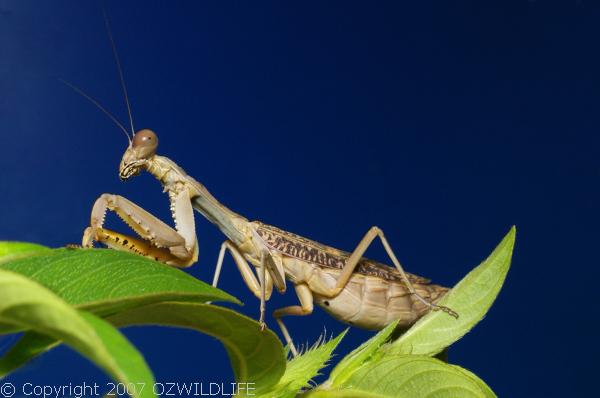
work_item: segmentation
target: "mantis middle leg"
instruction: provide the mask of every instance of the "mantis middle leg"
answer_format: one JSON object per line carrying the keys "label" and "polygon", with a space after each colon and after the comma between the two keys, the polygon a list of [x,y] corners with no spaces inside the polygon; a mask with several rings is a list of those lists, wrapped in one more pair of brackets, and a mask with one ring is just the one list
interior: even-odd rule
{"label": "mantis middle leg", "polygon": [[266,253],[261,253],[261,264],[258,270],[258,280],[251,267],[235,245],[230,241],[225,241],[221,246],[213,279],[212,286],[217,287],[226,250],[230,252],[239,271],[246,285],[253,294],[261,300],[260,311],[260,321],[261,329],[265,329],[265,323],[264,321],[266,302],[271,296],[273,289],[273,281],[266,269]]}
{"label": "mantis middle leg", "polygon": [[[261,252],[261,264],[258,270],[259,279],[256,277],[251,267],[246,260],[233,243],[229,241],[225,241],[221,246],[212,284],[213,287],[217,287],[226,250],[230,252],[239,271],[243,279],[247,286],[254,295],[261,300],[260,317],[261,328],[264,328],[265,301],[269,299],[273,290],[273,278],[266,272],[269,253],[264,251]],[[287,328],[281,319],[282,316],[295,315],[308,315],[312,313],[313,309],[313,298],[312,293],[307,285],[302,284],[294,286],[300,301],[301,305],[285,307],[274,311],[273,315],[281,330],[285,340],[294,356],[298,356],[298,352],[292,340]]]}
{"label": "mantis middle leg", "polygon": [[[92,247],[94,241],[101,242],[114,249],[131,252],[163,262],[169,265],[180,267],[186,267],[196,262],[198,253],[193,212],[194,211],[186,191],[171,196],[171,209],[178,229],[172,228],[156,217],[129,200],[119,195],[103,194],[96,201],[92,209],[90,225],[84,232],[81,244],[85,247]],[[103,227],[107,210],[113,211],[139,235],[142,239],[111,231]]]}

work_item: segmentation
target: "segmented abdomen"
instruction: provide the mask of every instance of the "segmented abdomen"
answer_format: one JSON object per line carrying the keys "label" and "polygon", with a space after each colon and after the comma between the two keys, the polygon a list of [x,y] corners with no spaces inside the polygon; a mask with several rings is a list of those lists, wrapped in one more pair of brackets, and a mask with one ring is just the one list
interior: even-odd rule
{"label": "segmented abdomen", "polygon": [[[329,298],[313,293],[314,301],[336,319],[354,326],[371,330],[379,330],[395,320],[399,320],[398,327],[405,328],[410,326],[429,311],[428,307],[409,293],[408,289],[402,283],[392,282],[378,278],[360,275],[354,275],[337,297]],[[433,303],[437,302],[449,289],[438,285],[414,283],[413,287],[423,298]],[[328,284],[334,285],[339,273],[323,270],[320,277],[326,280],[330,279]]]}

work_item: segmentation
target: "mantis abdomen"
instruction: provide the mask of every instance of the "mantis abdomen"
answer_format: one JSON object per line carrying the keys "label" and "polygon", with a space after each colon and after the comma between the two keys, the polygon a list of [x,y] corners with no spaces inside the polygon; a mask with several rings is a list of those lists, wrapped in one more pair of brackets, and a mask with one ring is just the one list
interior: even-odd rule
{"label": "mantis abdomen", "polygon": [[[401,281],[389,280],[375,276],[354,273],[343,290],[335,297],[325,294],[334,288],[340,276],[341,270],[322,267],[292,258],[283,258],[286,275],[296,284],[306,284],[313,293],[314,302],[339,321],[368,330],[380,330],[393,321],[398,320],[399,328],[406,328],[410,326],[426,313],[430,311],[430,307],[411,294],[405,284]],[[417,282],[412,284],[417,293],[426,300],[435,304],[449,289],[438,285]]]}

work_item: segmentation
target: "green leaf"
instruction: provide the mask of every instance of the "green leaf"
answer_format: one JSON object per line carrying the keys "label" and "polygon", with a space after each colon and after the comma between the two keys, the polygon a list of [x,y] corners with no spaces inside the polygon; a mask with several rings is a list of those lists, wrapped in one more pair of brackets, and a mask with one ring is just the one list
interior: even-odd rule
{"label": "green leaf", "polygon": [[449,307],[459,314],[459,318],[455,319],[440,311],[431,312],[422,318],[397,340],[387,347],[389,353],[399,354],[434,355],[440,352],[446,347],[459,339],[477,324],[484,316],[494,301],[502,286],[510,266],[515,240],[516,230],[514,226],[487,259],[466,276],[440,300],[439,304]]}
{"label": "green leaf", "polygon": [[[154,378],[142,355],[114,326],[90,313],[83,311],[78,311],[81,316],[93,327],[97,335],[116,366],[114,374],[110,369],[105,368],[115,379],[124,383],[132,383],[137,384],[135,389],[132,395],[142,398],[149,397],[147,398],[156,397],[152,389],[154,382]],[[93,350],[97,350],[96,346]]]}
{"label": "green leaf", "polygon": [[[43,284],[80,309],[92,310],[104,317],[113,315],[113,320],[121,325],[152,323],[194,328],[220,338],[224,343],[230,355],[237,380],[256,383],[256,387],[267,388],[278,380],[286,367],[282,344],[272,332],[260,332],[258,323],[233,311],[210,305],[178,305],[174,302],[226,300],[232,302],[238,302],[235,298],[196,279],[177,269],[137,256],[110,250],[75,250],[60,249],[43,256],[10,262],[2,267],[17,271]],[[33,357],[46,351],[58,343],[28,331],[0,362],[0,369],[9,373]],[[171,303],[154,306],[148,305],[166,301]]]}
{"label": "green leaf", "polygon": [[[154,379],[141,354],[111,325],[89,313],[76,310],[47,289],[17,273],[0,269],[0,322],[14,325],[20,328],[29,329],[62,341],[103,369],[117,381],[125,383],[143,383],[151,387]],[[145,398],[154,396],[151,388],[136,392],[133,397]]]}
{"label": "green leaf", "polygon": [[17,272],[45,286],[71,304],[101,316],[112,314],[126,309],[163,301],[191,301],[195,302],[218,301],[239,302],[236,298],[197,279],[175,268],[132,254],[106,249],[54,249],[47,253],[2,264],[0,268]]}
{"label": "green leaf", "polygon": [[342,385],[329,389],[320,388],[306,396],[312,398],[325,397],[329,398],[346,397],[375,398],[401,397],[420,398],[451,398],[455,397],[468,398],[492,398],[496,396],[486,384],[471,373],[455,366],[448,365],[436,359],[424,356],[404,355],[388,355],[376,361],[372,361],[364,365],[358,370]]}
{"label": "green leaf", "polygon": [[0,377],[6,376],[12,372],[25,364],[35,357],[42,354],[60,344],[59,341],[49,336],[30,331],[25,333],[10,349],[0,360]]}
{"label": "green leaf", "polygon": [[277,384],[267,391],[257,394],[262,398],[291,398],[296,397],[300,390],[309,386],[310,380],[320,374],[319,370],[325,367],[332,355],[333,351],[347,332],[347,329],[335,338],[323,344],[319,341],[311,348],[304,353],[290,360],[287,365],[285,372]]}
{"label": "green leaf", "polygon": [[256,389],[253,393],[258,393],[272,386],[279,380],[285,369],[285,357],[282,344],[275,334],[269,330],[261,331],[259,323],[229,309],[212,305],[192,303],[159,303],[127,310],[108,318],[110,322],[118,326],[125,326],[150,324],[172,326],[194,329],[212,336],[220,340],[224,345],[228,353],[233,369],[236,381],[240,382],[253,383]]}
{"label": "green leaf", "polygon": [[16,242],[0,241],[0,264],[21,258],[27,257],[33,255],[40,254],[51,250],[44,246],[32,243],[20,242]]}
{"label": "green leaf", "polygon": [[332,386],[339,385],[346,381],[351,375],[353,373],[376,353],[381,345],[385,343],[396,327],[398,322],[396,321],[390,324],[383,329],[370,339],[344,357],[336,366],[332,371],[328,380],[324,385],[327,386]]}
{"label": "green leaf", "polygon": [[479,388],[484,392],[485,397],[495,397],[496,395],[495,394],[489,386],[473,373],[470,371],[459,366],[455,365],[449,365],[451,366],[456,370],[457,370],[463,373],[466,377],[471,379],[473,381],[478,384]]}

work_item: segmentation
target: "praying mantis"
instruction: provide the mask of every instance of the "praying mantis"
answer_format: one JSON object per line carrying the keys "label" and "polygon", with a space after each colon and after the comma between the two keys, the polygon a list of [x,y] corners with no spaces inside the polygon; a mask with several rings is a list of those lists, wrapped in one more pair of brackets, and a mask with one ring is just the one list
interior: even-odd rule
{"label": "praying mantis", "polygon": [[[89,226],[85,229],[82,240],[82,247],[93,247],[95,241],[112,248],[133,253],[179,268],[188,267],[198,261],[198,242],[195,228],[194,209],[218,228],[226,237],[220,248],[212,285],[217,287],[226,252],[230,253],[247,287],[260,301],[260,328],[265,329],[266,301],[270,299],[274,288],[281,293],[285,293],[289,280],[295,291],[300,304],[277,309],[273,315],[293,356],[299,355],[288,330],[281,318],[287,316],[304,316],[312,314],[315,303],[337,319],[348,324],[371,330],[378,330],[398,319],[398,327],[407,328],[431,310],[441,310],[458,319],[458,314],[449,308],[436,304],[449,289],[431,283],[428,279],[405,272],[381,229],[375,226],[369,229],[352,252],[345,252],[258,221],[251,221],[223,205],[199,182],[190,176],[171,159],[157,154],[158,140],[157,134],[147,128],[135,132],[130,105],[121,67],[112,35],[105,19],[129,116],[131,135],[123,125],[94,99],[70,83],[65,83],[89,100],[110,117],[127,136],[128,146],[123,155],[119,168],[119,178],[127,180],[145,171],[154,176],[168,195],[174,228],[126,198],[112,194],[102,194],[93,205]],[[366,250],[376,239],[380,240],[394,267],[389,266],[363,257]],[[115,212],[139,237],[128,235],[104,228],[107,211]]]}

